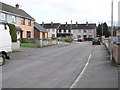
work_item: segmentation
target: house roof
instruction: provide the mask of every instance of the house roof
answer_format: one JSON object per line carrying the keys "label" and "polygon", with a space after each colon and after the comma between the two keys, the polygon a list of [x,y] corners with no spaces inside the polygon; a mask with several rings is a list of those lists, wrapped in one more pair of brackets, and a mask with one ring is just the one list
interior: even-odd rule
{"label": "house roof", "polygon": [[47,30],[36,22],[34,23],[34,27],[40,31],[41,32],[47,32]]}
{"label": "house roof", "polygon": [[2,7],[3,8],[0,8],[1,11],[2,9],[2,12],[14,14],[18,16],[30,19],[34,20],[36,20],[27,13],[23,10],[21,9],[19,9],[10,5],[0,2],[0,3]]}
{"label": "house roof", "polygon": [[58,29],[58,28],[60,24],[61,23],[49,23],[47,24],[41,24],[45,29],[49,29],[53,28]]}
{"label": "house roof", "polygon": [[62,25],[58,28],[62,30],[65,29],[67,29],[68,30],[72,28],[73,29],[95,29],[96,28],[96,24],[87,24],[89,25],[85,24],[71,24],[73,25],[69,24],[60,24]]}

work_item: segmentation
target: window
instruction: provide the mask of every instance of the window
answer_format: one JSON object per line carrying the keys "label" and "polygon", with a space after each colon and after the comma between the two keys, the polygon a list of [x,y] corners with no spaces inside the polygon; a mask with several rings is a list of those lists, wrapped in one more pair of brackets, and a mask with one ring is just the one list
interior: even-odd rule
{"label": "window", "polygon": [[2,19],[0,20],[5,21],[5,13],[1,13]]}
{"label": "window", "polygon": [[45,33],[43,31],[42,36],[42,38],[45,39]]}
{"label": "window", "polygon": [[84,30],[84,34],[85,33],[88,31]]}
{"label": "window", "polygon": [[27,31],[27,38],[31,38],[31,32],[29,31]]}
{"label": "window", "polygon": [[31,26],[31,20],[28,20],[28,26]]}
{"label": "window", "polygon": [[87,38],[87,35],[83,35],[84,38]]}
{"label": "window", "polygon": [[21,24],[24,25],[25,25],[25,18],[21,18]]}
{"label": "window", "polygon": [[78,30],[79,33],[81,33],[81,30]]}
{"label": "window", "polygon": [[53,30],[52,28],[52,32],[55,32],[54,28]]}
{"label": "window", "polygon": [[12,23],[16,23],[16,17],[14,16],[12,16]]}
{"label": "window", "polygon": [[71,33],[71,30],[69,28],[68,32]]}
{"label": "window", "polygon": [[90,38],[92,38],[92,35],[87,36]]}
{"label": "window", "polygon": [[77,35],[77,38],[81,38],[81,35]]}
{"label": "window", "polygon": [[89,30],[89,34],[90,33],[93,31]]}
{"label": "window", "polygon": [[64,31],[65,32],[66,32],[65,28]]}
{"label": "window", "polygon": [[52,34],[52,37],[55,37],[55,34]]}

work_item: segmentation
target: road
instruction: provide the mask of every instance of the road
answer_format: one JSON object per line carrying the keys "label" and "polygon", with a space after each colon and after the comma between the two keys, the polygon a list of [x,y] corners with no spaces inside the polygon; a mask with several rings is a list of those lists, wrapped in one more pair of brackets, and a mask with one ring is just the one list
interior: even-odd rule
{"label": "road", "polygon": [[[87,84],[89,84],[91,80],[89,79],[97,79],[97,84],[98,82],[98,77],[92,78],[94,77],[89,77],[88,82],[88,83],[85,82],[87,75],[93,76],[90,74],[98,71],[94,70],[95,71],[91,70],[94,69],[91,65],[94,65],[95,68],[97,64],[93,63],[97,57],[103,57],[96,54],[95,49],[99,48],[99,51],[101,47],[103,50],[103,46],[100,45],[96,46],[91,45],[91,42],[83,42],[81,43],[74,43],[70,45],[64,46],[53,46],[42,48],[22,48],[22,51],[20,52],[16,52],[11,55],[11,61],[6,62],[4,66],[2,68],[2,87],[5,88],[69,88],[75,83],[75,86],[73,87],[78,88],[83,88],[88,87],[86,88],[91,88],[90,85]],[[117,67],[112,66],[114,67],[110,68],[116,72],[113,74],[108,73],[111,75],[112,75],[114,84],[111,85],[111,82],[109,85],[106,81],[107,85],[105,87],[105,84],[103,88],[112,88],[110,87],[116,88],[118,87],[117,80],[118,79],[117,72]],[[83,76],[80,81],[79,79],[76,83],[75,82],[77,78],[80,76],[82,71],[83,72]],[[85,71],[83,71],[87,62],[88,64]],[[102,86],[101,85],[97,85],[98,88]],[[95,82],[95,80],[92,80],[93,84]],[[91,62],[94,64],[89,64],[90,61]],[[107,80],[108,82],[112,80],[109,78],[111,80]],[[96,86],[93,85],[92,87],[92,88]],[[88,62],[88,59],[90,59],[89,62]],[[89,72],[84,72],[87,71]],[[100,74],[102,73],[97,73]],[[91,54],[91,58],[90,56]],[[91,59],[92,57],[92,61]]]}

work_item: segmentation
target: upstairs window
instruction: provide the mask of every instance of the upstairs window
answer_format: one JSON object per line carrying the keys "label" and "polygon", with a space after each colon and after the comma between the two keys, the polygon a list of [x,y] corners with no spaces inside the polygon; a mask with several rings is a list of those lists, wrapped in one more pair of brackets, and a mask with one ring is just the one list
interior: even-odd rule
{"label": "upstairs window", "polygon": [[5,16],[6,18],[5,13],[1,13],[1,20],[4,21],[5,21]]}
{"label": "upstairs window", "polygon": [[88,31],[84,30],[84,34],[85,33]]}
{"label": "upstairs window", "polygon": [[24,25],[25,25],[25,18],[21,18],[21,24]]}
{"label": "upstairs window", "polygon": [[14,16],[12,16],[12,23],[16,23],[16,17]]}
{"label": "upstairs window", "polygon": [[28,26],[31,26],[31,20],[28,20]]}

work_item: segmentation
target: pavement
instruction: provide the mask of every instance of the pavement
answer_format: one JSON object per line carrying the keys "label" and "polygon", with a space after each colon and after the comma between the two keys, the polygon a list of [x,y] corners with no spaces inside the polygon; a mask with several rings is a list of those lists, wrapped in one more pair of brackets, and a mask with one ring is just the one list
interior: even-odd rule
{"label": "pavement", "polygon": [[[104,45],[91,45],[91,42],[81,42],[79,43],[74,43],[67,45],[58,45],[42,48],[22,48],[21,47],[20,52],[16,52],[12,53],[11,57],[11,61],[6,62],[2,69],[3,76],[2,79],[3,88],[70,88],[74,83],[74,88],[113,88],[110,90],[114,90],[114,88],[118,88],[119,84],[118,82],[119,78],[118,74],[119,72],[118,67],[115,63],[110,61],[109,59],[109,55]],[[75,82],[77,78],[78,78],[77,82]],[[84,69],[85,65],[87,67]],[[89,58],[89,62],[88,63],[88,58]],[[89,57],[91,55],[90,59]],[[80,78],[77,77],[81,76],[80,77]]]}
{"label": "pavement", "polygon": [[[95,46],[94,50],[93,50],[91,55],[92,55],[89,63],[83,75],[78,82],[75,87],[76,88],[118,88],[118,67],[115,63],[115,62],[110,61],[109,58],[109,54],[105,47],[102,45],[100,46]],[[99,48],[100,47],[102,48]]]}

